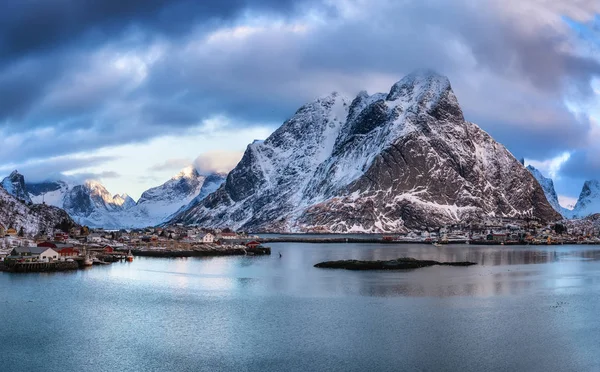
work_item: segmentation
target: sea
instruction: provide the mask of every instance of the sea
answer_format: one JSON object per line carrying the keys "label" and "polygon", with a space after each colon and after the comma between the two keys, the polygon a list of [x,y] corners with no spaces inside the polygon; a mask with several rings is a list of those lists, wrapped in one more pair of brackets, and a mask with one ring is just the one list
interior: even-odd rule
{"label": "sea", "polygon": [[[580,245],[566,246],[503,246],[395,244],[340,243],[336,244],[272,243],[272,255],[200,258],[136,258],[130,263],[123,262],[71,272],[19,274],[0,273],[0,371],[426,371],[600,371],[600,247]],[[447,261],[473,261],[479,265],[468,267],[437,266],[408,271],[352,271],[314,268],[314,264],[323,261],[345,259],[386,260],[401,257]]]}

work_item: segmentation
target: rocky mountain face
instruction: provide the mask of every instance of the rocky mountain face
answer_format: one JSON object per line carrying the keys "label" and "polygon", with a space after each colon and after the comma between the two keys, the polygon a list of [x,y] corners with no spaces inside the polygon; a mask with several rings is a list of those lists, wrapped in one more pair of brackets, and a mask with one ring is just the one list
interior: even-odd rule
{"label": "rocky mountain face", "polygon": [[257,231],[334,232],[395,232],[478,220],[485,216],[535,217],[544,220],[553,220],[561,218],[548,202],[538,182],[507,150],[476,125],[466,121],[448,79],[435,73],[426,71],[411,74],[392,86],[389,92],[370,95],[363,91],[351,101],[335,93],[303,106],[265,141],[256,141],[248,147],[241,161],[229,174],[225,183],[216,191],[195,205],[181,211],[170,221]]}
{"label": "rocky mountain face", "polygon": [[19,172],[15,170],[7,177],[2,180],[1,186],[11,195],[25,202],[30,205],[32,202],[26,190],[24,178]]}
{"label": "rocky mountain face", "polygon": [[[87,181],[82,184],[75,184],[63,181],[50,181],[38,183],[23,183],[22,189],[33,203],[52,205],[62,208],[71,216],[82,225],[93,227],[115,228],[142,227],[158,225],[174,213],[192,202],[195,198],[200,199],[217,189],[225,179],[225,175],[213,175],[205,176],[201,175],[192,167],[188,167],[162,185],[150,189],[144,192],[137,203],[127,194],[112,195],[103,185],[96,181]],[[10,177],[23,179],[22,174]]]}
{"label": "rocky mountain face", "polygon": [[64,221],[71,225],[75,223],[65,211],[53,206],[34,204],[27,204],[7,192],[4,188],[0,188],[0,223],[6,228],[12,227],[18,230],[22,227],[26,235],[35,235],[42,232],[48,233],[52,233],[57,225]]}
{"label": "rocky mountain face", "polygon": [[541,186],[548,201],[553,208],[564,217],[567,217],[571,215],[572,211],[561,206],[559,202],[557,194],[555,190],[553,180],[544,176],[539,170],[532,166],[528,164],[527,169],[535,178]]}
{"label": "rocky mountain face", "polygon": [[568,217],[573,218],[583,218],[591,215],[596,213],[600,213],[600,182],[597,180],[589,180],[584,183],[581,192],[575,205],[573,209]]}

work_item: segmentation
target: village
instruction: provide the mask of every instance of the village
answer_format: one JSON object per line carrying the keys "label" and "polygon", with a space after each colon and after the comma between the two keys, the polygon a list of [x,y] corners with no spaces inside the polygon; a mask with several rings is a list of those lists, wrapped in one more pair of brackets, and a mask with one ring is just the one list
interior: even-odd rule
{"label": "village", "polygon": [[73,227],[66,232],[59,230],[47,235],[39,234],[33,237],[28,237],[22,232],[13,227],[6,228],[0,224],[0,271],[58,271],[74,269],[94,265],[103,265],[120,260],[132,260],[133,256],[176,257],[233,255],[261,255],[270,254],[270,248],[264,247],[257,241],[258,237],[235,233],[227,229],[211,230],[178,226],[167,228],[156,227],[134,230],[116,230],[90,229],[86,227]]}
{"label": "village", "polygon": [[[41,234],[31,237],[25,235],[22,229],[0,226],[0,260],[6,271],[25,265],[38,271],[67,270],[95,264],[101,265],[135,256],[170,257],[212,256],[223,255],[264,255],[272,252],[262,244],[272,242],[321,242],[325,243],[358,242],[446,244],[512,245],[600,244],[600,215],[594,215],[585,219],[564,221],[545,225],[538,221],[508,218],[487,218],[476,224],[459,224],[433,229],[397,234],[355,234],[346,236],[341,234],[299,234],[287,235],[265,234],[260,236],[224,229],[209,229],[196,226],[177,225],[164,227],[149,227],[144,229],[118,230],[91,229],[87,227],[73,227],[66,231],[58,229],[48,234]],[[34,266],[31,264],[49,264]]]}

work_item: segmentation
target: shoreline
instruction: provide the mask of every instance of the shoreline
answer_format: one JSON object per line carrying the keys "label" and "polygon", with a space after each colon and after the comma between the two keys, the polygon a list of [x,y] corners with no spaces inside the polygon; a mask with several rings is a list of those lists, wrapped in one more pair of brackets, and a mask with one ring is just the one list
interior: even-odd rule
{"label": "shoreline", "polygon": [[350,237],[346,238],[337,236],[329,238],[307,238],[295,236],[286,237],[260,238],[256,240],[262,243],[296,243],[325,244],[330,243],[334,244],[347,243],[365,243],[388,244],[410,244],[433,245],[434,243],[444,245],[495,245],[500,246],[507,245],[533,245],[538,246],[561,245],[600,245],[600,242],[578,241],[546,242],[516,242],[510,241],[506,242],[492,241],[474,241],[460,240],[444,242],[434,241],[430,242],[407,240],[384,240],[380,238],[368,238]]}

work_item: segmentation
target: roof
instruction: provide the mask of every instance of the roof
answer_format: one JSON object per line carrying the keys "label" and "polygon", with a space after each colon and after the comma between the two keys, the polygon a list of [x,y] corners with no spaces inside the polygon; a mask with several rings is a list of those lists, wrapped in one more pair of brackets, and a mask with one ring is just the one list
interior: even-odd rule
{"label": "roof", "polygon": [[36,254],[40,254],[52,248],[44,247],[15,247],[13,251],[15,251],[20,254],[27,253]]}
{"label": "roof", "polygon": [[59,250],[69,248],[74,248],[73,244],[56,242],[40,242],[42,243],[38,243],[38,247],[46,245],[51,245],[52,248],[59,249]]}

